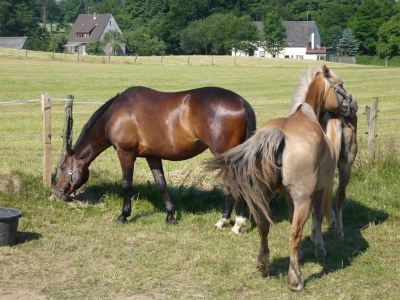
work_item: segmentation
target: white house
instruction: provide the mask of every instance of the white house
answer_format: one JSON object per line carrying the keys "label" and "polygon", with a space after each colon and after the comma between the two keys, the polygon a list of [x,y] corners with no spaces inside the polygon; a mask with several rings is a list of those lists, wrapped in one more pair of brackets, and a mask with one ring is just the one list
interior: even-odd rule
{"label": "white house", "polygon": [[[333,55],[333,49],[329,48],[321,47],[321,38],[315,21],[283,21],[283,26],[286,28],[287,36],[284,40],[286,46],[276,57],[283,58],[306,59],[332,61]],[[273,57],[273,55],[269,53],[262,47],[258,47],[254,52],[254,56],[263,57]],[[254,22],[257,28],[262,34],[264,26],[262,22]],[[232,51],[232,56],[248,56],[250,53],[238,52]]]}
{"label": "white house", "polygon": [[[82,55],[86,55],[87,54],[85,50],[86,44],[90,42],[95,42],[102,39],[104,34],[109,31],[113,30],[122,33],[118,25],[115,20],[111,14],[100,14],[94,13],[92,14],[80,14],[77,19],[72,28],[67,38],[67,43],[64,47],[66,53],[74,53]],[[125,44],[121,44],[117,52],[117,55],[125,55]],[[106,45],[102,50],[106,55],[110,55],[111,49],[110,45]]]}

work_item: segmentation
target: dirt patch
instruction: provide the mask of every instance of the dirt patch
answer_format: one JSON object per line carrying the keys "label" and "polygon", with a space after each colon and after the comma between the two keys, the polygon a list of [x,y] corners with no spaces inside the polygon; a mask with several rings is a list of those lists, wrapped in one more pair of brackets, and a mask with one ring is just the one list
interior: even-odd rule
{"label": "dirt patch", "polygon": [[9,193],[15,196],[19,194],[21,184],[20,180],[17,176],[13,175],[9,172],[6,170],[0,170],[0,192],[5,193]]}
{"label": "dirt patch", "polygon": [[8,290],[7,291],[2,288],[0,288],[0,300],[17,300],[26,299],[45,300],[50,300],[52,299],[46,296],[42,295],[41,296],[38,292],[30,290],[20,289],[16,287],[14,289]]}

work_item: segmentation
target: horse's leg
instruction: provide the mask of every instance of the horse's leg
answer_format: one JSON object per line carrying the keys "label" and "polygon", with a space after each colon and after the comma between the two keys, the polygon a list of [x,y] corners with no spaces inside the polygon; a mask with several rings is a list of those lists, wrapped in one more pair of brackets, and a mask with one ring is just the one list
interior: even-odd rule
{"label": "horse's leg", "polygon": [[241,234],[241,228],[245,227],[246,225],[246,218],[245,213],[247,205],[247,204],[243,198],[242,197],[238,197],[240,198],[236,200],[235,210],[236,212],[236,218],[235,223],[231,230],[233,232],[237,234]]}
{"label": "horse's leg", "polygon": [[326,255],[326,251],[324,247],[324,243],[322,235],[322,230],[323,212],[321,207],[325,189],[321,189],[315,193],[313,200],[312,216],[314,227],[313,231],[315,246],[315,256],[318,257],[325,257]]}
{"label": "horse's leg", "polygon": [[258,225],[258,229],[261,242],[256,268],[265,275],[268,275],[270,262],[269,260],[270,252],[268,245],[268,237],[270,225],[266,217],[262,211],[260,211],[260,222]]}
{"label": "horse's leg", "polygon": [[[286,198],[289,209],[289,221],[291,225],[293,221],[294,205],[293,201],[290,195],[291,194],[286,194]],[[301,260],[302,258],[302,256],[301,243],[298,248],[298,260]]]}
{"label": "horse's leg", "polygon": [[123,206],[121,215],[119,216],[117,220],[123,223],[127,223],[127,219],[131,214],[131,191],[133,178],[134,164],[136,156],[129,153],[122,152],[117,150],[118,159],[119,158],[122,170],[123,182],[122,191],[123,189]]}
{"label": "horse's leg", "polygon": [[300,200],[293,199],[294,207],[293,217],[290,232],[290,263],[287,282],[291,290],[299,291],[303,289],[304,285],[301,276],[299,264],[299,249],[302,237],[303,227],[308,217],[310,212],[311,200],[307,199],[298,199]]}
{"label": "horse's leg", "polygon": [[344,236],[343,230],[342,215],[343,208],[346,195],[346,188],[350,180],[351,174],[351,167],[348,167],[347,164],[341,164],[341,162],[340,161],[338,165],[339,173],[339,179],[338,188],[336,196],[337,206],[337,213],[335,227],[335,231],[334,236],[337,238],[343,238]]}
{"label": "horse's leg", "polygon": [[234,204],[234,200],[229,190],[226,187],[226,196],[225,203],[222,215],[219,221],[215,224],[215,228],[220,229],[224,228],[226,226],[230,223],[230,219]]}
{"label": "horse's leg", "polygon": [[165,177],[162,164],[162,160],[158,158],[152,158],[148,157],[146,159],[151,170],[157,186],[160,191],[166,207],[167,212],[166,223],[169,225],[173,225],[178,224],[174,217],[175,209],[174,211],[174,206],[171,200],[167,190]]}

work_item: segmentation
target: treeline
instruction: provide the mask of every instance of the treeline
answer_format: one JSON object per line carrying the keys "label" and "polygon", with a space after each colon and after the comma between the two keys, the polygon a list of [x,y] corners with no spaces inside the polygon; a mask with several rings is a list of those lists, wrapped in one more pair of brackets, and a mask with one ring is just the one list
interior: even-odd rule
{"label": "treeline", "polygon": [[[357,43],[359,55],[378,55],[386,58],[400,55],[400,3],[394,0],[57,0],[0,0],[0,36],[30,36],[30,48],[47,51],[61,51],[67,33],[79,14],[96,13],[111,13],[122,30],[128,53],[134,53],[139,55],[166,54],[227,54],[232,48],[248,51],[253,43],[268,37],[267,33],[260,35],[252,21],[268,22],[269,18],[278,16],[278,20],[299,21],[311,20],[316,22],[321,35],[321,45],[336,48],[345,31],[350,29]],[[267,27],[271,31],[280,27]]]}

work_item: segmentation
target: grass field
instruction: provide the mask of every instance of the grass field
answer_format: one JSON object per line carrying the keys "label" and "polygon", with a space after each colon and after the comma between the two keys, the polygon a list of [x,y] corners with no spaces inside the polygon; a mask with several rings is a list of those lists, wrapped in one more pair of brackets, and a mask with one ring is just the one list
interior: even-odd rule
{"label": "grass field", "polygon": [[[397,299],[400,292],[398,281],[400,277],[400,236],[398,229],[400,218],[399,184],[400,166],[399,149],[400,109],[399,68],[390,68],[327,63],[344,80],[346,88],[359,103],[359,152],[348,191],[344,213],[345,239],[337,241],[330,230],[323,234],[328,255],[325,260],[313,258],[314,245],[309,241],[310,221],[307,222],[302,244],[304,256],[300,266],[307,289],[299,294],[287,290],[286,281],[289,258],[289,227],[286,201],[282,197],[271,209],[276,226],[270,232],[271,268],[270,277],[262,277],[255,268],[259,244],[257,228],[250,224],[241,236],[230,235],[228,230],[214,230],[213,225],[220,218],[224,196],[221,183],[215,182],[215,178],[202,170],[202,161],[210,156],[208,151],[191,160],[164,163],[169,190],[177,211],[178,226],[165,226],[165,207],[145,162],[139,159],[135,167],[133,213],[127,225],[114,222],[122,207],[120,168],[114,150],[108,149],[91,164],[91,177],[75,200],[69,203],[48,199],[48,190],[42,187],[42,128],[39,98],[42,93],[49,92],[52,99],[52,153],[54,169],[60,154],[64,99],[68,94],[74,95],[74,141],[88,118],[102,103],[131,86],[141,85],[164,91],[176,91],[211,85],[231,89],[246,98],[255,108],[258,126],[273,118],[287,115],[289,100],[302,70],[322,66],[323,62],[245,57],[207,57],[203,56],[143,57],[111,57],[81,57],[79,61],[72,55],[30,52],[0,49],[0,206],[19,208],[23,213],[19,226],[18,245],[0,248],[0,299],[247,299],[332,299]],[[364,109],[374,96],[379,97],[379,109],[375,156],[369,158],[367,146],[367,124]]]}

